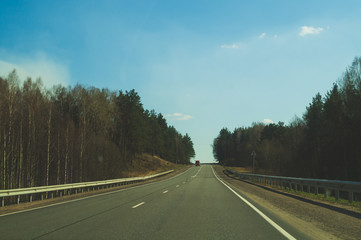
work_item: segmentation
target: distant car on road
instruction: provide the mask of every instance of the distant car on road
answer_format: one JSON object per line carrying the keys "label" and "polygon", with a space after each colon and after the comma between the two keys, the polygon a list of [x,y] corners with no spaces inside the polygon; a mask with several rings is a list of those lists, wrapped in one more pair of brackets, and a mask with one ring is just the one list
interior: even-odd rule
{"label": "distant car on road", "polygon": [[195,161],[195,166],[200,166],[200,161],[198,160]]}

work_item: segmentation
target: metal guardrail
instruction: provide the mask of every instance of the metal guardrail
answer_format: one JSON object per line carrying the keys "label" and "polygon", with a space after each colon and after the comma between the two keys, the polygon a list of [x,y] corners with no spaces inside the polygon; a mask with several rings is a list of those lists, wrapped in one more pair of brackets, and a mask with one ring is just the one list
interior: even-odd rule
{"label": "metal guardrail", "polygon": [[41,200],[44,196],[43,193],[46,193],[46,197],[50,192],[53,199],[55,192],[61,197],[63,195],[70,194],[72,189],[76,193],[79,191],[83,192],[85,188],[88,190],[92,187],[94,191],[96,188],[100,189],[100,188],[130,184],[137,182],[143,181],[168,174],[175,170],[168,171],[152,175],[141,177],[125,178],[108,180],[88,182],[74,183],[70,184],[56,185],[45,186],[26,188],[8,189],[4,190],[0,190],[1,206],[3,207],[5,204],[5,198],[15,196],[17,197],[17,205],[20,201],[20,196],[25,195],[29,195],[30,197],[29,201],[32,202],[32,194],[41,194]]}
{"label": "metal guardrail", "polygon": [[266,184],[273,186],[277,186],[281,188],[294,190],[299,191],[305,191],[310,193],[312,188],[314,194],[319,194],[319,190],[322,189],[325,197],[330,196],[332,190],[334,191],[334,195],[337,200],[340,198],[340,192],[347,192],[349,202],[352,203],[354,199],[354,193],[361,193],[361,182],[347,181],[328,180],[320,179],[296,178],[276,176],[272,176],[255,174],[241,173],[228,169],[226,171],[239,177],[243,179],[247,179],[256,181],[257,183]]}

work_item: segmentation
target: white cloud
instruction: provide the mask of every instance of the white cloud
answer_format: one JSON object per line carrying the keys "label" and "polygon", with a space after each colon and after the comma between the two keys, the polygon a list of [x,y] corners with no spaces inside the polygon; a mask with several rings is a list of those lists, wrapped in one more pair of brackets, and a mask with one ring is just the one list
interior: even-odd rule
{"label": "white cloud", "polygon": [[168,114],[165,116],[171,120],[189,120],[193,118],[191,115],[180,113],[175,113],[171,114]]}
{"label": "white cloud", "polygon": [[267,118],[263,120],[263,123],[267,124],[271,124],[274,123],[271,119],[267,119]]}
{"label": "white cloud", "polygon": [[266,33],[263,33],[257,37],[260,39],[261,39],[265,37],[266,35]]}
{"label": "white cloud", "polygon": [[70,85],[70,78],[67,66],[56,62],[52,60],[44,53],[39,52],[35,56],[31,58],[27,57],[27,58],[22,57],[12,56],[8,59],[13,59],[10,61],[0,58],[0,76],[5,77],[15,68],[20,79],[24,81],[27,77],[31,77],[34,80],[40,77],[45,86],[48,88],[52,87],[54,85],[61,84],[64,86]]}
{"label": "white cloud", "polygon": [[241,47],[237,44],[233,44],[229,45],[227,44],[225,44],[221,46],[221,48],[226,49],[237,49]]}
{"label": "white cloud", "polygon": [[318,34],[324,30],[324,29],[320,27],[316,28],[311,26],[302,26],[301,29],[301,33],[300,31],[299,36],[303,37],[307,35],[314,35]]}

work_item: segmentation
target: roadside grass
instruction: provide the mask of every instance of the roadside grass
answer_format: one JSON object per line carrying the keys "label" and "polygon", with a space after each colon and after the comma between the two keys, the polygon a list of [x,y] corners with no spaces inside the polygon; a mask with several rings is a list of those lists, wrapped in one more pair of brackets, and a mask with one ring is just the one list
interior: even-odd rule
{"label": "roadside grass", "polygon": [[[223,166],[224,169],[228,169],[242,173],[252,173],[252,167],[235,167]],[[276,175],[276,173],[270,170],[262,169],[257,169],[257,174],[270,175]]]}
{"label": "roadside grass", "polygon": [[345,206],[350,206],[355,208],[359,210],[361,210],[361,201],[354,200],[351,204],[348,200],[341,198],[337,199],[333,196],[329,196],[325,197],[324,193],[320,193],[316,194],[311,192],[310,193],[298,190],[288,188],[282,188],[278,186],[273,186],[265,184],[261,184],[253,181],[249,181],[255,184],[266,186],[273,189],[302,197],[307,199],[319,201],[328,203],[339,204]]}
{"label": "roadside grass", "polygon": [[297,191],[293,189],[284,189],[278,188],[276,189],[280,190],[293,194],[301,196],[307,198],[315,200],[325,201],[326,202],[344,205],[345,206],[351,206],[361,210],[361,201],[357,201],[355,200],[351,203],[347,200],[342,198],[336,199],[337,198],[333,196],[329,196],[325,197],[325,195],[320,193],[318,194],[310,193],[302,191]]}
{"label": "roadside grass", "polygon": [[[225,167],[228,169],[242,173],[252,173],[252,168],[250,167]],[[226,168],[224,167],[223,167],[224,169]]]}
{"label": "roadside grass", "polygon": [[177,164],[169,162],[157,156],[152,156],[149,154],[143,154],[136,156],[133,162],[133,165],[128,165],[124,171],[122,172],[122,176],[125,177],[134,177],[151,175],[170,170],[174,170],[176,171],[181,169],[185,167],[185,165]]}
{"label": "roadside grass", "polygon": [[[310,193],[298,190],[288,188],[282,188],[278,186],[274,186],[262,183],[256,182],[256,181],[240,179],[240,180],[245,181],[247,181],[257,185],[265,186],[272,189],[283,192],[291,194],[302,197],[307,199],[329,203],[341,205],[347,207],[353,207],[359,211],[361,210],[361,203],[358,199],[354,200],[351,204],[347,199],[341,198],[337,200],[334,196],[330,196],[324,197],[326,196],[322,193],[317,194],[310,192]],[[238,172],[249,173],[253,172],[251,168],[229,167],[222,167],[225,169],[227,168]],[[239,177],[233,176],[237,179]]]}

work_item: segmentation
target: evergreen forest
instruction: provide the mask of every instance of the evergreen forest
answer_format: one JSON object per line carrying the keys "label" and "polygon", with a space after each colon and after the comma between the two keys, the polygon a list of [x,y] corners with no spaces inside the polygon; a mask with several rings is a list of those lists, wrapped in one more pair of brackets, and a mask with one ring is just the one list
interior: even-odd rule
{"label": "evergreen forest", "polygon": [[295,117],[287,126],[282,122],[269,124],[255,123],[250,127],[237,128],[231,131],[226,128],[221,129],[218,136],[213,141],[213,153],[215,158],[220,164],[228,166],[252,167],[253,163],[252,152],[256,152],[255,161],[255,172],[286,176],[344,180],[361,181],[361,57],[356,57],[352,63],[332,87],[324,97],[317,93],[301,118]]}

